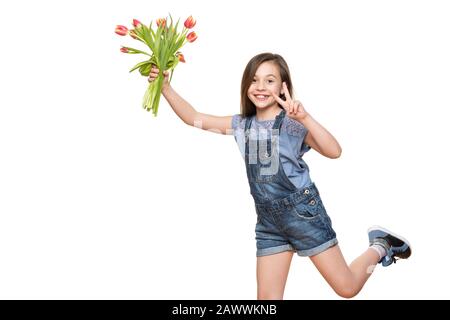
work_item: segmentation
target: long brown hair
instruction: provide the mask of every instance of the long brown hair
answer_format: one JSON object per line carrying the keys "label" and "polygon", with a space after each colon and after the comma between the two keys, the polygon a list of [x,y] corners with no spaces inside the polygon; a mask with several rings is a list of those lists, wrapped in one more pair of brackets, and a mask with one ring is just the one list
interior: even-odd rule
{"label": "long brown hair", "polygon": [[[289,69],[287,64],[283,57],[277,54],[269,53],[262,53],[253,57],[248,63],[245,69],[242,77],[241,86],[241,116],[246,117],[251,116],[256,114],[256,107],[247,96],[247,92],[252,82],[255,75],[256,71],[261,64],[268,61],[275,63],[279,68],[281,79],[282,82],[286,82],[287,87],[292,96],[293,92],[293,88]],[[279,95],[283,100],[285,99],[284,95]]]}

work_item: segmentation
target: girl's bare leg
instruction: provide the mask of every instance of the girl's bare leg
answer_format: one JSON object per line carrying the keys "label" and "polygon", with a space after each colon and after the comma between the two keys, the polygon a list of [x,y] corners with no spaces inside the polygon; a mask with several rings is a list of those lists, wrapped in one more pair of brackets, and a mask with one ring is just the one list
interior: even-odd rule
{"label": "girl's bare leg", "polygon": [[337,244],[321,253],[310,257],[311,260],[328,283],[339,296],[346,298],[350,298],[358,294],[367,280],[370,276],[380,258],[376,250],[368,249],[356,259],[348,266]]}
{"label": "girl's bare leg", "polygon": [[264,300],[269,299],[272,300],[279,300],[283,299],[284,290],[293,254],[293,251],[287,251],[279,253],[260,257],[257,257],[257,300]]}

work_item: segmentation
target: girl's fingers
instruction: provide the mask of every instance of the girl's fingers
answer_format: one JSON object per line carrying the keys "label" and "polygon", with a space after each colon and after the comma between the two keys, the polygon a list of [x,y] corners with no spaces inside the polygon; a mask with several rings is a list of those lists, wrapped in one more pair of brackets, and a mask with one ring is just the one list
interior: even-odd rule
{"label": "girl's fingers", "polygon": [[272,94],[272,95],[277,102],[284,108],[286,108],[287,105],[285,101],[280,98],[280,97],[273,93]]}
{"label": "girl's fingers", "polygon": [[[159,74],[152,74],[154,73],[150,74],[148,78],[148,82],[152,82],[153,81],[157,78]],[[165,79],[165,81],[168,81],[168,78],[169,74],[168,73],[164,73]]]}
{"label": "girl's fingers", "polygon": [[286,82],[283,82],[283,85],[284,93],[286,97],[286,101],[292,101],[292,99],[290,95],[289,90],[288,90]]}
{"label": "girl's fingers", "polygon": [[295,114],[296,114],[298,107],[297,101],[293,101],[292,104],[292,113]]}
{"label": "girl's fingers", "polygon": [[299,101],[295,101],[294,106],[294,114],[298,114],[297,113],[299,110],[300,105]]}
{"label": "girl's fingers", "polygon": [[[151,70],[149,71],[152,73],[154,73],[159,74],[160,70],[155,66],[152,66]],[[164,75],[168,75],[169,73],[169,71],[167,70],[163,72]]]}
{"label": "girl's fingers", "polygon": [[[159,70],[157,67],[152,67],[150,71],[150,74],[154,73],[154,74],[158,75],[160,71]],[[164,71],[166,72],[163,72],[164,75],[167,71]]]}
{"label": "girl's fingers", "polygon": [[[151,82],[156,79],[159,75],[159,69],[155,67],[152,67],[150,72],[149,74],[148,81]],[[164,77],[168,77],[169,75],[169,70],[168,72],[167,70],[163,72]]]}

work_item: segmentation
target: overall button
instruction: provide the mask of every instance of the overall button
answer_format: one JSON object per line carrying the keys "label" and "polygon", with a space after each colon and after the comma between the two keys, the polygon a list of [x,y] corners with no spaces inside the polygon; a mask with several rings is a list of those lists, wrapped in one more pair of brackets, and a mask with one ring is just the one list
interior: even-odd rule
{"label": "overall button", "polygon": [[315,205],[315,203],[316,203],[314,199],[310,201],[310,205]]}
{"label": "overall button", "polygon": [[309,194],[310,193],[309,189],[306,189],[304,192],[304,194]]}

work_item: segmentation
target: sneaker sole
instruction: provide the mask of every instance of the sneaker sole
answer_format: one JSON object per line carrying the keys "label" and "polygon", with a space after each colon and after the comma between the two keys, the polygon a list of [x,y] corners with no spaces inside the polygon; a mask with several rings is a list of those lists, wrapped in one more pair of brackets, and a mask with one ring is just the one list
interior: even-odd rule
{"label": "sneaker sole", "polygon": [[[412,251],[412,249],[410,243],[404,238],[387,229],[380,226],[375,225],[375,226],[370,227],[367,232],[369,233],[372,231],[380,230],[402,241],[407,244],[409,249],[409,253],[408,257],[411,255]],[[399,258],[401,258],[400,256]]]}

